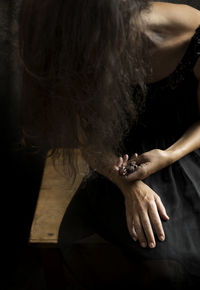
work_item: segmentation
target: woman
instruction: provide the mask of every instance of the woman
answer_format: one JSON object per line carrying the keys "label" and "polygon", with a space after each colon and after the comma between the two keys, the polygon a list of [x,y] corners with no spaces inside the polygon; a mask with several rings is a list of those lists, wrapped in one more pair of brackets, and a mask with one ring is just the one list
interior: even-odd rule
{"label": "woman", "polygon": [[[156,280],[152,285],[160,287],[165,280],[168,286],[183,285],[200,279],[200,252],[198,243],[200,236],[199,216],[200,212],[200,93],[198,81],[200,80],[200,62],[198,58],[200,54],[200,12],[188,6],[141,0],[95,0],[42,1],[23,0],[20,21],[20,48],[23,67],[23,92],[22,115],[24,121],[23,128],[26,134],[37,137],[40,142],[51,147],[56,156],[57,148],[62,148],[66,168],[76,175],[76,162],[72,162],[72,148],[79,147],[90,168],[90,173],[84,180],[75,194],[65,214],[60,228],[59,241],[61,249],[66,260],[69,248],[78,240],[90,233],[96,232],[106,239],[118,245],[130,257],[149,269],[155,274]],[[133,160],[137,166],[136,170],[128,175],[120,175],[121,169],[126,166],[129,159]],[[169,270],[175,265],[177,272],[172,274]],[[145,287],[143,282],[139,281],[138,286]]]}

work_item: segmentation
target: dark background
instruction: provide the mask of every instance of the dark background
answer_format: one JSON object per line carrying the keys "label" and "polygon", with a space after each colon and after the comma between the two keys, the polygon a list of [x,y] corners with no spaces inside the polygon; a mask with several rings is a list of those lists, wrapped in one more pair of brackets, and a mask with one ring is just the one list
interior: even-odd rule
{"label": "dark background", "polygon": [[[30,290],[46,290],[42,267],[40,263],[40,259],[36,251],[30,251],[28,244],[28,238],[40,186],[44,163],[46,150],[38,154],[33,154],[32,148],[20,148],[19,144],[20,138],[19,108],[20,100],[20,85],[21,81],[18,64],[17,35],[18,31],[17,18],[21,0],[1,0],[0,3],[0,119],[1,141],[0,143],[1,161],[1,235],[2,244],[1,250],[2,280],[1,289]],[[180,0],[163,1],[163,2],[180,3],[184,3],[200,9],[200,0],[194,0],[182,1]]]}
{"label": "dark background", "polygon": [[[37,154],[33,154],[31,148],[22,149],[19,145],[20,139],[19,109],[20,95],[20,77],[18,64],[17,47],[17,17],[20,4],[20,0],[1,0],[0,3],[0,125],[1,135],[0,150],[1,154],[0,158],[1,174],[1,239],[2,243],[1,252],[1,280],[0,289],[10,289],[12,282],[23,258],[27,253],[27,243],[31,224],[39,190],[44,163],[45,153]],[[24,282],[24,277],[32,273],[22,271],[21,276]],[[18,286],[11,286],[15,289],[24,289],[20,281]],[[28,262],[24,269],[28,266]]]}

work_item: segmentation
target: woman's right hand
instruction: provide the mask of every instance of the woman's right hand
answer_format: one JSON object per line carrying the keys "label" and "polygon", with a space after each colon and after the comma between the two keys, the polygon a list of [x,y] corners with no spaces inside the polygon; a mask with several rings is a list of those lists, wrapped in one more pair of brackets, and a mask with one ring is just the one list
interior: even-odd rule
{"label": "woman's right hand", "polygon": [[167,221],[169,218],[167,214],[164,206],[159,196],[147,185],[142,181],[139,180],[132,183],[124,182],[122,186],[121,185],[121,190],[124,196],[125,200],[126,216],[128,229],[134,241],[138,240],[141,246],[145,248],[148,244],[150,248],[154,248],[156,245],[155,239],[152,227],[152,224],[160,241],[165,241],[165,235],[162,224],[161,219],[162,218]]}

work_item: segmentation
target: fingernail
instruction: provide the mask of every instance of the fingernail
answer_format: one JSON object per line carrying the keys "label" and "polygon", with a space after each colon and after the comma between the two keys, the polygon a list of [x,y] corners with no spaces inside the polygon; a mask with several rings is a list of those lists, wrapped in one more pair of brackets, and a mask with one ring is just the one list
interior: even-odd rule
{"label": "fingernail", "polygon": [[137,239],[134,237],[133,238],[133,239],[136,243]]}
{"label": "fingernail", "polygon": [[153,242],[149,244],[150,249],[151,248],[155,248],[155,244]]}
{"label": "fingernail", "polygon": [[165,239],[166,238],[162,235],[159,237],[160,241],[164,241]]}
{"label": "fingernail", "polygon": [[142,242],[141,245],[144,249],[147,245],[145,242]]}

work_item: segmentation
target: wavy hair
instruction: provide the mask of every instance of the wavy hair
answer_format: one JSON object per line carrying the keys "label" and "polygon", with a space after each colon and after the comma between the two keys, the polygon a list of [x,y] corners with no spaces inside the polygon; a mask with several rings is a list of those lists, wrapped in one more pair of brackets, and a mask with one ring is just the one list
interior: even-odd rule
{"label": "wavy hair", "polygon": [[73,153],[75,148],[83,146],[81,142],[78,127],[84,135],[84,147],[96,158],[97,151],[106,154],[111,151],[118,155],[124,150],[123,141],[130,129],[136,121],[145,101],[145,79],[147,71],[147,41],[144,35],[145,26],[141,17],[141,12],[149,8],[149,0],[48,0],[22,0],[19,22],[19,41],[21,65],[23,77],[21,111],[22,128],[25,139],[37,140],[40,147],[47,146],[51,149],[52,156],[56,159],[61,153],[64,161],[65,170],[74,182],[78,171],[77,162]]}

